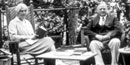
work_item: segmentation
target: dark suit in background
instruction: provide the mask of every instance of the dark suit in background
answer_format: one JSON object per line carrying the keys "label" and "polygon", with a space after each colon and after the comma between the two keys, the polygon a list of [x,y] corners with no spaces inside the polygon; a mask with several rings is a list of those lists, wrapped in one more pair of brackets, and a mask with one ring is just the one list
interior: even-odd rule
{"label": "dark suit in background", "polygon": [[[100,25],[99,23],[101,19],[101,16],[99,12],[95,17],[93,17],[89,24],[87,26],[84,34],[89,36],[90,40],[91,40],[90,44],[89,48],[90,46],[91,51],[96,53],[99,54],[95,56],[95,61],[96,65],[104,65],[104,64],[101,53],[100,51],[106,47],[110,48],[112,57],[111,65],[117,65],[118,58],[119,54],[118,50],[120,46],[120,41],[121,43],[120,39],[122,31],[121,25],[117,19],[117,18],[111,15],[110,16],[107,12],[104,16],[105,17],[105,21],[104,25]],[[104,6],[104,2],[103,5],[102,4],[99,8],[98,6],[99,10],[106,8],[107,5]],[[104,15],[104,10],[103,13]]]}

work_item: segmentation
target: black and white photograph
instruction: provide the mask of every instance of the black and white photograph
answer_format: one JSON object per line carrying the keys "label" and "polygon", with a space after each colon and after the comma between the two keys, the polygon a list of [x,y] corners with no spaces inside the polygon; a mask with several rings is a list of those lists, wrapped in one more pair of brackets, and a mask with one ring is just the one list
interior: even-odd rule
{"label": "black and white photograph", "polygon": [[0,0],[0,65],[130,65],[129,61],[130,59],[130,0]]}

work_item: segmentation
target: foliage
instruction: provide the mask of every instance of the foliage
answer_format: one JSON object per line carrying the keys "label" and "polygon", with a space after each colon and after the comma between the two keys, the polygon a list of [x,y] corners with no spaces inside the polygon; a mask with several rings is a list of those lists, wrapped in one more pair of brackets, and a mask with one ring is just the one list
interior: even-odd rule
{"label": "foliage", "polygon": [[58,34],[62,32],[63,30],[63,17],[61,17],[52,12],[46,12],[43,11],[39,12],[35,12],[35,16],[36,22],[40,22],[40,25],[44,26],[47,30],[49,34]]}
{"label": "foliage", "polygon": [[127,21],[124,25],[124,30],[125,36],[124,36],[127,44],[129,44],[130,40],[130,21]]}

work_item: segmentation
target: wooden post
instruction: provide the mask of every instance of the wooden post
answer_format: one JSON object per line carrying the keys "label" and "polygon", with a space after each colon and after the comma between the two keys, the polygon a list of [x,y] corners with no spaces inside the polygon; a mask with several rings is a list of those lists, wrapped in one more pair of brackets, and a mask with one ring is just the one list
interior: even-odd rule
{"label": "wooden post", "polygon": [[5,1],[5,8],[6,12],[5,10],[6,14],[7,23],[7,27],[9,23],[8,21],[10,21],[11,17],[10,19],[10,15],[8,15],[9,13],[8,9],[9,5],[8,7],[8,3],[9,2]]}
{"label": "wooden post", "polygon": [[69,41],[68,40],[68,34],[67,29],[68,31],[68,25],[67,25],[68,23],[67,18],[68,18],[67,13],[67,9],[65,9],[64,12],[64,20],[63,25],[64,23],[64,29],[65,31],[63,33],[63,45],[68,45]]}
{"label": "wooden post", "polygon": [[1,7],[0,9],[0,47],[1,49],[3,44],[2,39],[2,26],[1,15]]}
{"label": "wooden post", "polygon": [[33,28],[35,32],[35,25],[34,18],[34,14],[33,11],[34,13],[33,9],[34,10],[33,6],[33,2],[34,1],[30,0],[30,12],[31,20],[30,21],[33,27]]}
{"label": "wooden post", "polygon": [[[9,14],[8,16],[9,13],[8,6],[9,8],[8,3],[9,2],[5,1],[5,9],[6,17],[7,27],[8,29],[9,22],[11,18]],[[8,36],[8,38],[9,39],[11,38]],[[8,34],[9,35],[9,31],[8,30]]]}

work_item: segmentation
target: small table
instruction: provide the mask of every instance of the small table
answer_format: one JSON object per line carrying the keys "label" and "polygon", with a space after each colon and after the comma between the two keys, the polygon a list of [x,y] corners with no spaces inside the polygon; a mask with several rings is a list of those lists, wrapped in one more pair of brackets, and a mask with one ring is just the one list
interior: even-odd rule
{"label": "small table", "polygon": [[55,51],[45,53],[36,57],[41,58],[54,59],[59,59],[70,60],[83,61],[81,62],[85,61],[84,62],[90,58],[94,57],[94,56],[97,54],[89,51],[88,53],[88,51],[83,53],[84,54],[79,54],[79,55],[72,52],[75,50],[70,50],[68,51],[57,51],[53,52]]}
{"label": "small table", "polygon": [[119,51],[122,55],[123,65],[128,65],[130,64],[126,64],[126,61],[124,55],[126,54],[130,54],[130,49],[127,49],[127,51],[125,46],[124,48],[120,48]]}

